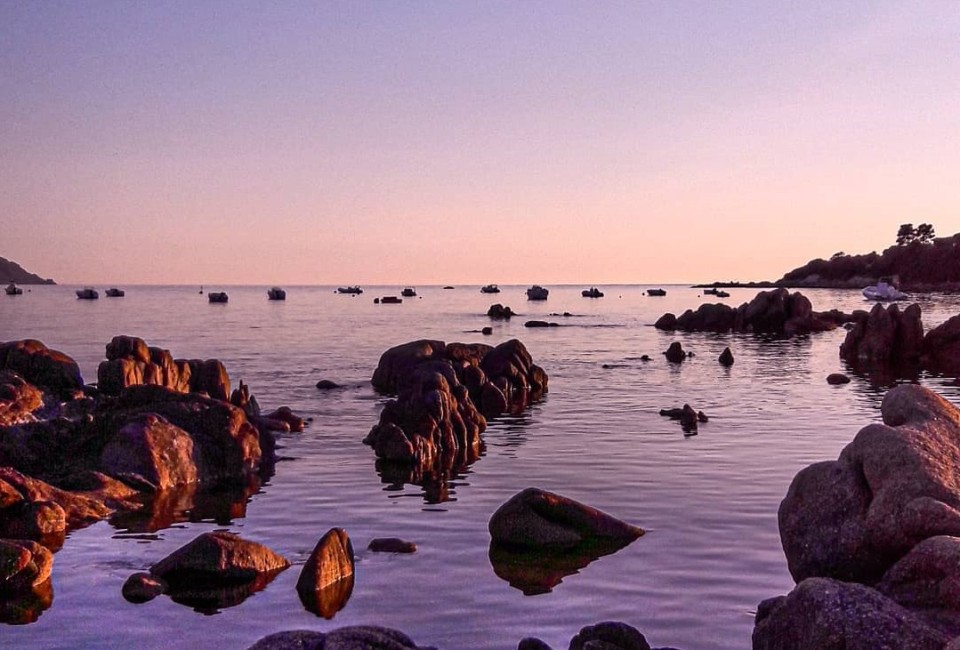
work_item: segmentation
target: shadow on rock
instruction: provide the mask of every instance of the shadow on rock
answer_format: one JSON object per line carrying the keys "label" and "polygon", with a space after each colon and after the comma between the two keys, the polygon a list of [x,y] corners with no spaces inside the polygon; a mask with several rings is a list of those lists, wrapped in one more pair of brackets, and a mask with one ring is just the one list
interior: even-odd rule
{"label": "shadow on rock", "polygon": [[52,580],[48,579],[42,583],[25,592],[13,594],[4,594],[0,599],[0,623],[19,625],[34,623],[38,620],[42,613],[51,607],[53,600],[53,593]]}
{"label": "shadow on rock", "polygon": [[604,556],[613,554],[631,543],[617,540],[590,540],[571,548],[563,549],[545,549],[531,550],[502,545],[492,542],[489,548],[489,559],[495,574],[515,588],[530,596],[549,593],[568,576],[576,574],[592,562]]}

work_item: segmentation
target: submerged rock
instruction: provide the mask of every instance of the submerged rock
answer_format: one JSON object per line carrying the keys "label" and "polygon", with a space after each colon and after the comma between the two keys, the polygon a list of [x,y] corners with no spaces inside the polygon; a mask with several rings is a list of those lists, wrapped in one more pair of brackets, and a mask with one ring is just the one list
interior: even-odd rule
{"label": "submerged rock", "polygon": [[397,538],[375,538],[368,543],[368,550],[375,552],[410,554],[417,552],[417,543],[407,541]]}
{"label": "submerged rock", "polygon": [[680,342],[675,341],[671,343],[667,350],[663,353],[668,361],[672,363],[680,363],[684,361],[687,355],[684,351]]}
{"label": "submerged rock", "polygon": [[718,360],[721,365],[728,367],[734,365],[735,360],[732,352],[729,347],[726,347],[720,355]]}
{"label": "submerged rock", "polygon": [[826,377],[827,383],[831,385],[840,385],[850,383],[850,378],[846,375],[842,373],[832,373]]}
{"label": "submerged rock", "polygon": [[332,630],[326,633],[302,630],[275,633],[263,638],[251,646],[248,650],[436,650],[436,648],[416,645],[411,639],[401,632],[388,628],[373,626],[352,626]]}
{"label": "submerged rock", "polygon": [[513,316],[517,314],[508,306],[504,306],[498,303],[490,306],[487,313],[487,316],[496,320],[508,320]]}

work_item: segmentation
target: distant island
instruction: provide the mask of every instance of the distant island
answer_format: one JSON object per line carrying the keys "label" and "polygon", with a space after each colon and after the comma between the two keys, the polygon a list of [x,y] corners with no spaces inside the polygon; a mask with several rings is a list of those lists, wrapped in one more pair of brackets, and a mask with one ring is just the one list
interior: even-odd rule
{"label": "distant island", "polygon": [[6,283],[12,281],[16,283],[26,285],[37,284],[56,285],[55,281],[49,278],[45,279],[24,269],[17,263],[6,259],[0,256],[0,283]]}
{"label": "distant island", "polygon": [[932,225],[922,224],[914,228],[911,223],[900,226],[895,244],[881,253],[873,252],[867,254],[849,255],[843,252],[836,253],[828,259],[816,259],[788,272],[781,279],[774,281],[742,283],[738,282],[717,282],[697,287],[757,287],[830,288],[861,288],[874,284],[881,278],[889,278],[902,290],[915,292],[934,291],[960,291],[960,233],[947,237],[935,238]]}

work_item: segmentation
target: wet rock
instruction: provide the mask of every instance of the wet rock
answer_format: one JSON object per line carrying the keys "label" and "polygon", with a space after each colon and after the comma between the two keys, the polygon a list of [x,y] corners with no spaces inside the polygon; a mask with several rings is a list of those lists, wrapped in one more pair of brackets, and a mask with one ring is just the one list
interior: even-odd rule
{"label": "wet rock", "polygon": [[18,374],[30,384],[50,391],[56,394],[61,395],[83,388],[83,382],[77,363],[70,357],[58,351],[47,348],[42,342],[31,339],[0,343],[0,370],[8,370]]}
{"label": "wet rock", "polygon": [[30,591],[50,578],[53,562],[53,554],[48,550],[36,542],[24,540],[8,540],[0,539],[0,594],[10,594]]}
{"label": "wet rock", "polygon": [[681,343],[676,341],[671,343],[667,350],[664,353],[668,361],[672,363],[680,363],[685,360],[686,356],[685,352],[683,351]]}
{"label": "wet rock", "polygon": [[29,383],[12,371],[0,371],[0,427],[12,425],[33,420],[32,414],[43,406],[43,395],[41,390]]}
{"label": "wet rock", "polygon": [[488,327],[483,327],[481,331],[481,334],[486,336],[488,335],[492,335],[493,331],[492,327],[486,326]]}
{"label": "wet rock", "polygon": [[688,433],[692,433],[698,431],[698,423],[706,423],[709,419],[703,411],[697,411],[687,403],[680,408],[661,409],[659,414],[674,420],[679,420],[683,430]]}
{"label": "wet rock", "polygon": [[637,629],[622,622],[603,622],[597,624],[584,627],[570,640],[569,650],[652,650],[643,635]]}
{"label": "wet rock", "polygon": [[850,378],[846,375],[842,373],[832,373],[826,377],[827,383],[831,385],[840,385],[850,383]]}
{"label": "wet rock", "polygon": [[164,593],[167,589],[166,583],[161,579],[149,573],[141,572],[132,575],[125,581],[122,590],[123,597],[129,602],[137,604],[147,602]]}
{"label": "wet rock", "polygon": [[282,422],[286,424],[289,431],[296,432],[303,432],[305,425],[305,420],[293,413],[289,407],[283,406],[270,413],[263,415],[263,419]]}
{"label": "wet rock", "polygon": [[718,362],[725,367],[729,367],[733,365],[735,361],[734,357],[729,347],[726,347],[719,357]]}
{"label": "wet rock", "polygon": [[[59,489],[42,481],[24,475],[8,467],[0,467],[0,482],[6,483],[18,492],[23,499],[24,507],[31,503],[31,513],[37,513],[37,504],[54,503],[63,510],[67,525],[71,528],[83,526],[100,520],[108,516],[120,505],[132,505],[122,500],[135,494],[133,490],[128,490],[123,495],[95,492],[76,492]],[[43,516],[46,520],[52,519],[57,520],[58,516],[49,514],[49,510],[41,506],[40,511],[47,511]]]}
{"label": "wet rock", "polygon": [[261,544],[243,539],[236,534],[224,532],[208,532],[201,535],[152,566],[149,573],[164,580],[173,588],[198,580],[217,582],[243,582],[252,580],[259,575],[277,572],[290,566],[289,561]]}
{"label": "wet rock", "polygon": [[340,385],[330,380],[321,380],[316,383],[316,388],[322,390],[331,390],[336,389],[341,387]]}
{"label": "wet rock", "polygon": [[924,365],[937,372],[960,376],[960,316],[955,316],[927,333],[922,342],[922,354]]}
{"label": "wet rock", "polygon": [[524,323],[524,326],[528,328],[541,328],[558,327],[560,324],[545,321],[537,320],[529,320]]}
{"label": "wet rock", "polygon": [[61,538],[67,531],[67,516],[63,508],[54,502],[41,500],[33,501],[21,500],[15,504],[0,510],[0,538],[23,540],[45,541]]}
{"label": "wet rock", "polygon": [[519,642],[517,650],[552,650],[551,646],[550,646],[540,639],[533,637],[526,637]]}
{"label": "wet rock", "polygon": [[535,488],[527,488],[500,506],[490,519],[488,529],[495,544],[516,547],[551,548],[575,547],[587,539],[608,539],[630,543],[645,533],[642,529],[626,523],[600,511],[565,497]]}
{"label": "wet rock", "polygon": [[675,315],[671,313],[665,313],[655,322],[654,327],[657,329],[667,331],[673,331],[677,329],[677,319]]}
{"label": "wet rock", "polygon": [[940,535],[960,535],[960,476],[954,470],[960,463],[960,410],[928,389],[915,385],[901,385],[888,392],[880,406],[884,424],[872,424],[861,430],[836,461],[813,464],[796,475],[779,509],[781,539],[791,574],[798,581],[815,575],[871,584],[877,581],[893,564],[923,540]]}
{"label": "wet rock", "polygon": [[352,544],[345,530],[337,527],[327,532],[318,542],[301,572],[297,585],[297,590],[302,596],[323,588],[333,583],[353,576],[354,570],[354,556]]}
{"label": "wet rock", "polygon": [[509,306],[506,307],[498,303],[490,306],[487,313],[487,316],[493,319],[500,320],[507,320],[516,315]]}
{"label": "wet rock", "polygon": [[445,342],[433,340],[418,340],[391,348],[382,354],[377,367],[374,372],[371,382],[376,390],[389,394],[397,394],[405,380],[415,368],[424,362],[444,358],[443,353],[446,347]]}
{"label": "wet rock", "polygon": [[372,626],[353,626],[336,629],[326,633],[301,630],[276,633],[263,638],[253,645],[247,650],[437,650],[433,648],[417,646],[411,639],[401,632],[387,628]]}
{"label": "wet rock", "polygon": [[23,625],[36,622],[42,613],[51,607],[53,600],[52,580],[48,579],[28,590],[3,595],[0,599],[0,623],[19,625]]}
{"label": "wet rock", "polygon": [[377,552],[411,554],[417,552],[417,545],[413,542],[405,541],[398,538],[375,538],[368,543],[368,551]]}
{"label": "wet rock", "polygon": [[765,601],[759,605],[753,635],[753,648],[757,650],[797,648],[816,648],[820,650],[860,650],[941,649],[951,637],[915,614],[870,587],[823,578],[808,578],[800,583],[789,595]]}

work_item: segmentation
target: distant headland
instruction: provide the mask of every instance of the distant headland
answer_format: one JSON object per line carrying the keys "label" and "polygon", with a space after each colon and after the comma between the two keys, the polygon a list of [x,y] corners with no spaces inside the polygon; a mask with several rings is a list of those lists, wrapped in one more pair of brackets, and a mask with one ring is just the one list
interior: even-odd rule
{"label": "distant headland", "polygon": [[17,263],[6,259],[0,256],[0,282],[13,282],[26,285],[33,284],[37,284],[56,285],[55,281],[49,278],[45,279],[24,269]]}
{"label": "distant headland", "polygon": [[960,291],[960,233],[935,239],[932,225],[921,224],[915,228],[910,224],[903,224],[898,231],[895,244],[879,253],[851,255],[839,251],[827,259],[816,259],[788,272],[781,279],[774,281],[742,283],[738,282],[717,282],[697,287],[745,287],[756,288],[779,287],[806,288],[860,288],[874,284],[881,278],[891,278],[900,289],[913,292],[936,291]]}

